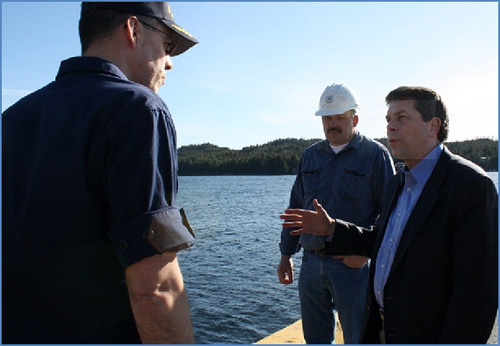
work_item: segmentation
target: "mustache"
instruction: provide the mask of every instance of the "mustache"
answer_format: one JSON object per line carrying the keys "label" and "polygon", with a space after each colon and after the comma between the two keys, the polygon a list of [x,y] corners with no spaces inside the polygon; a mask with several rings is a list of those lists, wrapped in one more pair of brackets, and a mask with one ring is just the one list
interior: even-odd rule
{"label": "mustache", "polygon": [[328,133],[333,132],[342,132],[342,129],[339,127],[329,127],[327,131]]}

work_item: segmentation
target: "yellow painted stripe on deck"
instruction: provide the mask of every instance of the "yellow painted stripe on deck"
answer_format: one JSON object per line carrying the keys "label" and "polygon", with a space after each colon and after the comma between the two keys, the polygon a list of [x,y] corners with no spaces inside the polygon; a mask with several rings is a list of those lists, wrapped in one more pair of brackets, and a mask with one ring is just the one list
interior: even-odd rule
{"label": "yellow painted stripe on deck", "polygon": [[[305,344],[302,329],[302,322],[303,321],[299,320],[279,331],[264,338],[256,342],[255,344]],[[337,315],[336,317],[335,340],[335,344],[344,344],[342,329]]]}

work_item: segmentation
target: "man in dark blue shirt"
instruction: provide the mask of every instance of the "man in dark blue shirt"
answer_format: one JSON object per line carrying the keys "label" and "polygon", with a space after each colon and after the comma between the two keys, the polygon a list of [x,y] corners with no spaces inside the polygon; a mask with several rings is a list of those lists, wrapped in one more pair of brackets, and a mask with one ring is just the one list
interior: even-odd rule
{"label": "man in dark blue shirt", "polygon": [[[299,163],[297,176],[290,195],[289,208],[314,209],[313,200],[318,199],[332,215],[363,225],[369,226],[375,221],[385,187],[394,173],[393,162],[389,153],[383,145],[364,136],[357,130],[359,101],[353,90],[344,84],[334,84],[325,88],[320,98],[320,108],[315,114],[321,118],[326,139],[314,144],[305,150]],[[293,263],[292,256],[304,248],[298,286],[304,339],[308,344],[330,344],[334,341],[335,311],[337,311],[342,327],[344,343],[356,343],[361,332],[363,312],[369,273],[368,258],[363,256],[325,255],[326,237],[305,234],[298,237],[290,235],[291,229],[283,228],[281,234],[280,250],[282,255],[277,273],[282,284],[291,284],[294,280]]]}
{"label": "man in dark blue shirt", "polygon": [[187,297],[175,252],[193,245],[194,237],[182,210],[176,207],[177,173],[176,133],[168,108],[156,93],[164,82],[166,71],[173,68],[171,57],[182,53],[197,43],[195,38],[175,23],[168,3],[118,3],[82,3],[80,34],[83,55],[62,62],[55,81],[21,100],[4,112],[2,117],[3,191],[2,208],[3,274],[2,342],[8,343],[193,343],[194,339]]}

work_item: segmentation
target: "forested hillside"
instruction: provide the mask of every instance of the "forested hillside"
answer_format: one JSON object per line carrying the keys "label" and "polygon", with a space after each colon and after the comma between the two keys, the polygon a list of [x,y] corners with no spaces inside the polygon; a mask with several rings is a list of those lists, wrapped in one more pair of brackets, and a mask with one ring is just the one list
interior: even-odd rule
{"label": "forested hillside", "polygon": [[[247,147],[240,150],[234,150],[209,144],[191,145],[179,148],[179,175],[279,175],[296,174],[296,169],[302,153],[307,147],[321,139],[289,139],[279,139],[266,144]],[[444,143],[454,153],[464,157],[481,166],[487,171],[498,171],[498,141],[489,139],[478,139],[465,141]],[[387,139],[375,139],[378,141],[387,146]]]}

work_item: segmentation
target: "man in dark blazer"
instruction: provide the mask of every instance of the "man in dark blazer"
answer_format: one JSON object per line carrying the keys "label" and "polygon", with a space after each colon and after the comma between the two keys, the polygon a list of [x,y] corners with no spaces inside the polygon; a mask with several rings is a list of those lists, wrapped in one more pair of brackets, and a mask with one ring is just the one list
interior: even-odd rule
{"label": "man in dark blazer", "polygon": [[315,202],[315,211],[289,209],[282,216],[287,227],[298,227],[291,234],[296,235],[307,233],[327,236],[328,245],[327,254],[371,255],[371,276],[362,343],[486,343],[493,327],[498,306],[498,194],[494,184],[481,168],[449,151],[442,143],[447,138],[448,120],[446,108],[439,95],[430,89],[417,87],[400,87],[390,92],[386,98],[388,106],[387,119],[387,136],[393,155],[405,162],[405,168],[398,172],[389,183],[379,217],[375,225],[367,229],[330,217],[319,203]]}

